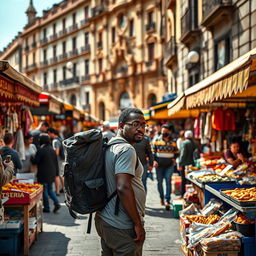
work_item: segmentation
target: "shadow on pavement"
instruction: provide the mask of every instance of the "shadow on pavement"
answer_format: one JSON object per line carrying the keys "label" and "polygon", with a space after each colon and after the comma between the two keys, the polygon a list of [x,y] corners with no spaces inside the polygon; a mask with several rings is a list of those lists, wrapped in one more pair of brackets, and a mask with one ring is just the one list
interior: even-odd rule
{"label": "shadow on pavement", "polygon": [[60,256],[67,255],[68,249],[68,244],[71,239],[66,237],[63,233],[57,232],[43,232],[39,234],[40,243],[35,242],[32,246],[31,246],[29,255],[32,256],[45,256],[45,255],[49,256],[53,255],[56,256]]}
{"label": "shadow on pavement", "polygon": [[175,218],[173,217],[173,213],[172,208],[170,211],[166,211],[164,207],[160,208],[156,208],[146,207],[146,209],[145,214],[153,217],[170,218]]}

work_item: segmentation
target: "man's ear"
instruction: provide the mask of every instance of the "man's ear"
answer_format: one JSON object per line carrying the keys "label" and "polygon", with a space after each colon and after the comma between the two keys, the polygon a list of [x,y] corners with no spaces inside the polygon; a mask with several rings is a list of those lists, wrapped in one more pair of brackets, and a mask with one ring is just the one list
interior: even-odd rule
{"label": "man's ear", "polygon": [[119,124],[119,128],[122,129],[123,129],[124,125],[124,123],[120,122]]}

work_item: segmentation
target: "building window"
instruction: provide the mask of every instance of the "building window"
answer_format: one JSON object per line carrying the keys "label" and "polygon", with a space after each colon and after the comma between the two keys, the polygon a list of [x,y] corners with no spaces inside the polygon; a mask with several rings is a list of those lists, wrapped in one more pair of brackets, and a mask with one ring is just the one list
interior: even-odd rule
{"label": "building window", "polygon": [[73,77],[76,77],[77,75],[77,64],[75,63],[73,63],[73,69],[72,74],[73,72]]}
{"label": "building window", "polygon": [[44,72],[43,76],[44,86],[48,85],[47,84],[47,72]]}
{"label": "building window", "polygon": [[154,60],[154,48],[155,44],[153,43],[149,43],[148,46],[148,60],[149,62],[153,62]]}
{"label": "building window", "polygon": [[85,92],[85,104],[89,104],[90,102],[90,98],[89,97],[90,93],[89,92]]}
{"label": "building window", "polygon": [[55,44],[53,47],[53,57],[56,57],[57,51],[56,49],[57,47]]}
{"label": "building window", "polygon": [[102,42],[102,32],[99,32],[98,36],[99,40],[99,42]]}
{"label": "building window", "polygon": [[55,68],[53,71],[53,81],[55,85],[57,82],[57,71]]}
{"label": "building window", "polygon": [[115,27],[112,27],[112,43],[115,43],[116,32]]}
{"label": "building window", "polygon": [[133,105],[130,99],[129,95],[126,91],[122,93],[120,97],[119,108],[122,110],[126,108],[132,107]]}
{"label": "building window", "polygon": [[102,63],[103,61],[101,57],[98,61],[99,69],[99,73],[102,73],[102,68],[103,70]]}
{"label": "building window", "polygon": [[33,54],[33,64],[37,63],[36,62],[36,56],[34,52]]}
{"label": "building window", "polygon": [[73,94],[70,99],[70,103],[71,105],[76,106],[76,96]]}
{"label": "building window", "polygon": [[231,47],[230,42],[230,38],[231,37],[227,36],[223,38],[222,39],[215,42],[215,48],[214,46],[215,52],[215,71],[221,68],[230,62],[230,49]]}
{"label": "building window", "polygon": [[66,80],[66,66],[63,66],[62,70],[63,80]]}
{"label": "building window", "polygon": [[72,40],[72,49],[75,50],[76,48],[76,37],[73,37]]}
{"label": "building window", "polygon": [[43,39],[46,39],[47,35],[47,29],[45,27],[43,30]]}
{"label": "building window", "polygon": [[46,61],[47,59],[47,49],[44,49],[43,52],[43,60]]}
{"label": "building window", "polygon": [[28,67],[28,56],[26,56],[26,67]]}
{"label": "building window", "polygon": [[63,41],[62,44],[62,51],[64,55],[66,52],[66,41]]}
{"label": "building window", "polygon": [[89,32],[85,32],[85,45],[88,45],[89,43]]}
{"label": "building window", "polygon": [[105,120],[105,106],[103,102],[102,101],[99,105],[99,116],[101,120]]}
{"label": "building window", "polygon": [[86,59],[85,62],[85,75],[89,75],[89,59]]}
{"label": "building window", "polygon": [[87,5],[84,9],[84,15],[85,19],[88,19],[89,17],[89,8]]}
{"label": "building window", "polygon": [[53,33],[55,36],[56,32],[56,23],[54,23],[53,26]]}
{"label": "building window", "polygon": [[34,33],[33,38],[33,43],[36,43],[36,35]]}
{"label": "building window", "polygon": [[72,17],[73,25],[77,24],[76,23],[76,13],[73,13]]}
{"label": "building window", "polygon": [[129,25],[129,36],[132,37],[134,36],[134,20],[132,20],[134,19],[130,20]]}
{"label": "building window", "polygon": [[120,29],[124,29],[126,25],[126,16],[122,14],[122,15],[119,16],[119,27]]}
{"label": "building window", "polygon": [[150,94],[148,97],[148,107],[149,107],[157,103],[157,99],[155,94]]}
{"label": "building window", "polygon": [[154,21],[154,12],[153,11],[149,11],[147,17],[148,15],[148,24],[152,24]]}
{"label": "building window", "polygon": [[66,21],[65,17],[62,21],[62,29],[64,30],[66,27]]}

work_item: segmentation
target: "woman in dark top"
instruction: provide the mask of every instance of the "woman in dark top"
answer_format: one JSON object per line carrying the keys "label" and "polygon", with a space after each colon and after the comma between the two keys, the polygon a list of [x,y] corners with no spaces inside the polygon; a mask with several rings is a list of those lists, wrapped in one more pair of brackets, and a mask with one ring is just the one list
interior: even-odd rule
{"label": "woman in dark top", "polygon": [[57,156],[51,145],[51,143],[50,138],[48,134],[42,133],[39,137],[39,143],[40,147],[37,152],[34,158],[31,158],[32,163],[37,165],[38,169],[37,176],[37,180],[42,184],[44,188],[43,193],[43,203],[44,207],[43,211],[46,212],[50,212],[49,200],[49,196],[53,201],[55,206],[53,212],[56,213],[60,208],[61,207],[55,193],[52,189],[53,182],[55,181],[55,177],[58,173],[59,172],[58,167],[58,163]]}
{"label": "woman in dark top", "polygon": [[240,151],[240,147],[238,142],[232,142],[229,149],[225,152],[225,160],[235,168],[239,165],[243,163],[246,159]]}

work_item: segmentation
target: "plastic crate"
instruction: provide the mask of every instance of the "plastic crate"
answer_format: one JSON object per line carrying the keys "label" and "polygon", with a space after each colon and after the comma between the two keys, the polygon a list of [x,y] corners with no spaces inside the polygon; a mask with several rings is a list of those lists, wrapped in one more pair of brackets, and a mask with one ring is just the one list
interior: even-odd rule
{"label": "plastic crate", "polygon": [[22,228],[18,228],[20,229],[0,229],[0,255],[5,254],[5,255],[7,254],[11,256],[17,256],[21,246],[21,234]]}
{"label": "plastic crate", "polygon": [[255,256],[256,252],[256,237],[242,237],[242,246],[243,256]]}
{"label": "plastic crate", "polygon": [[178,218],[179,218],[179,211],[180,211],[182,210],[183,202],[185,200],[181,199],[174,199],[172,203],[173,207],[173,217]]}

